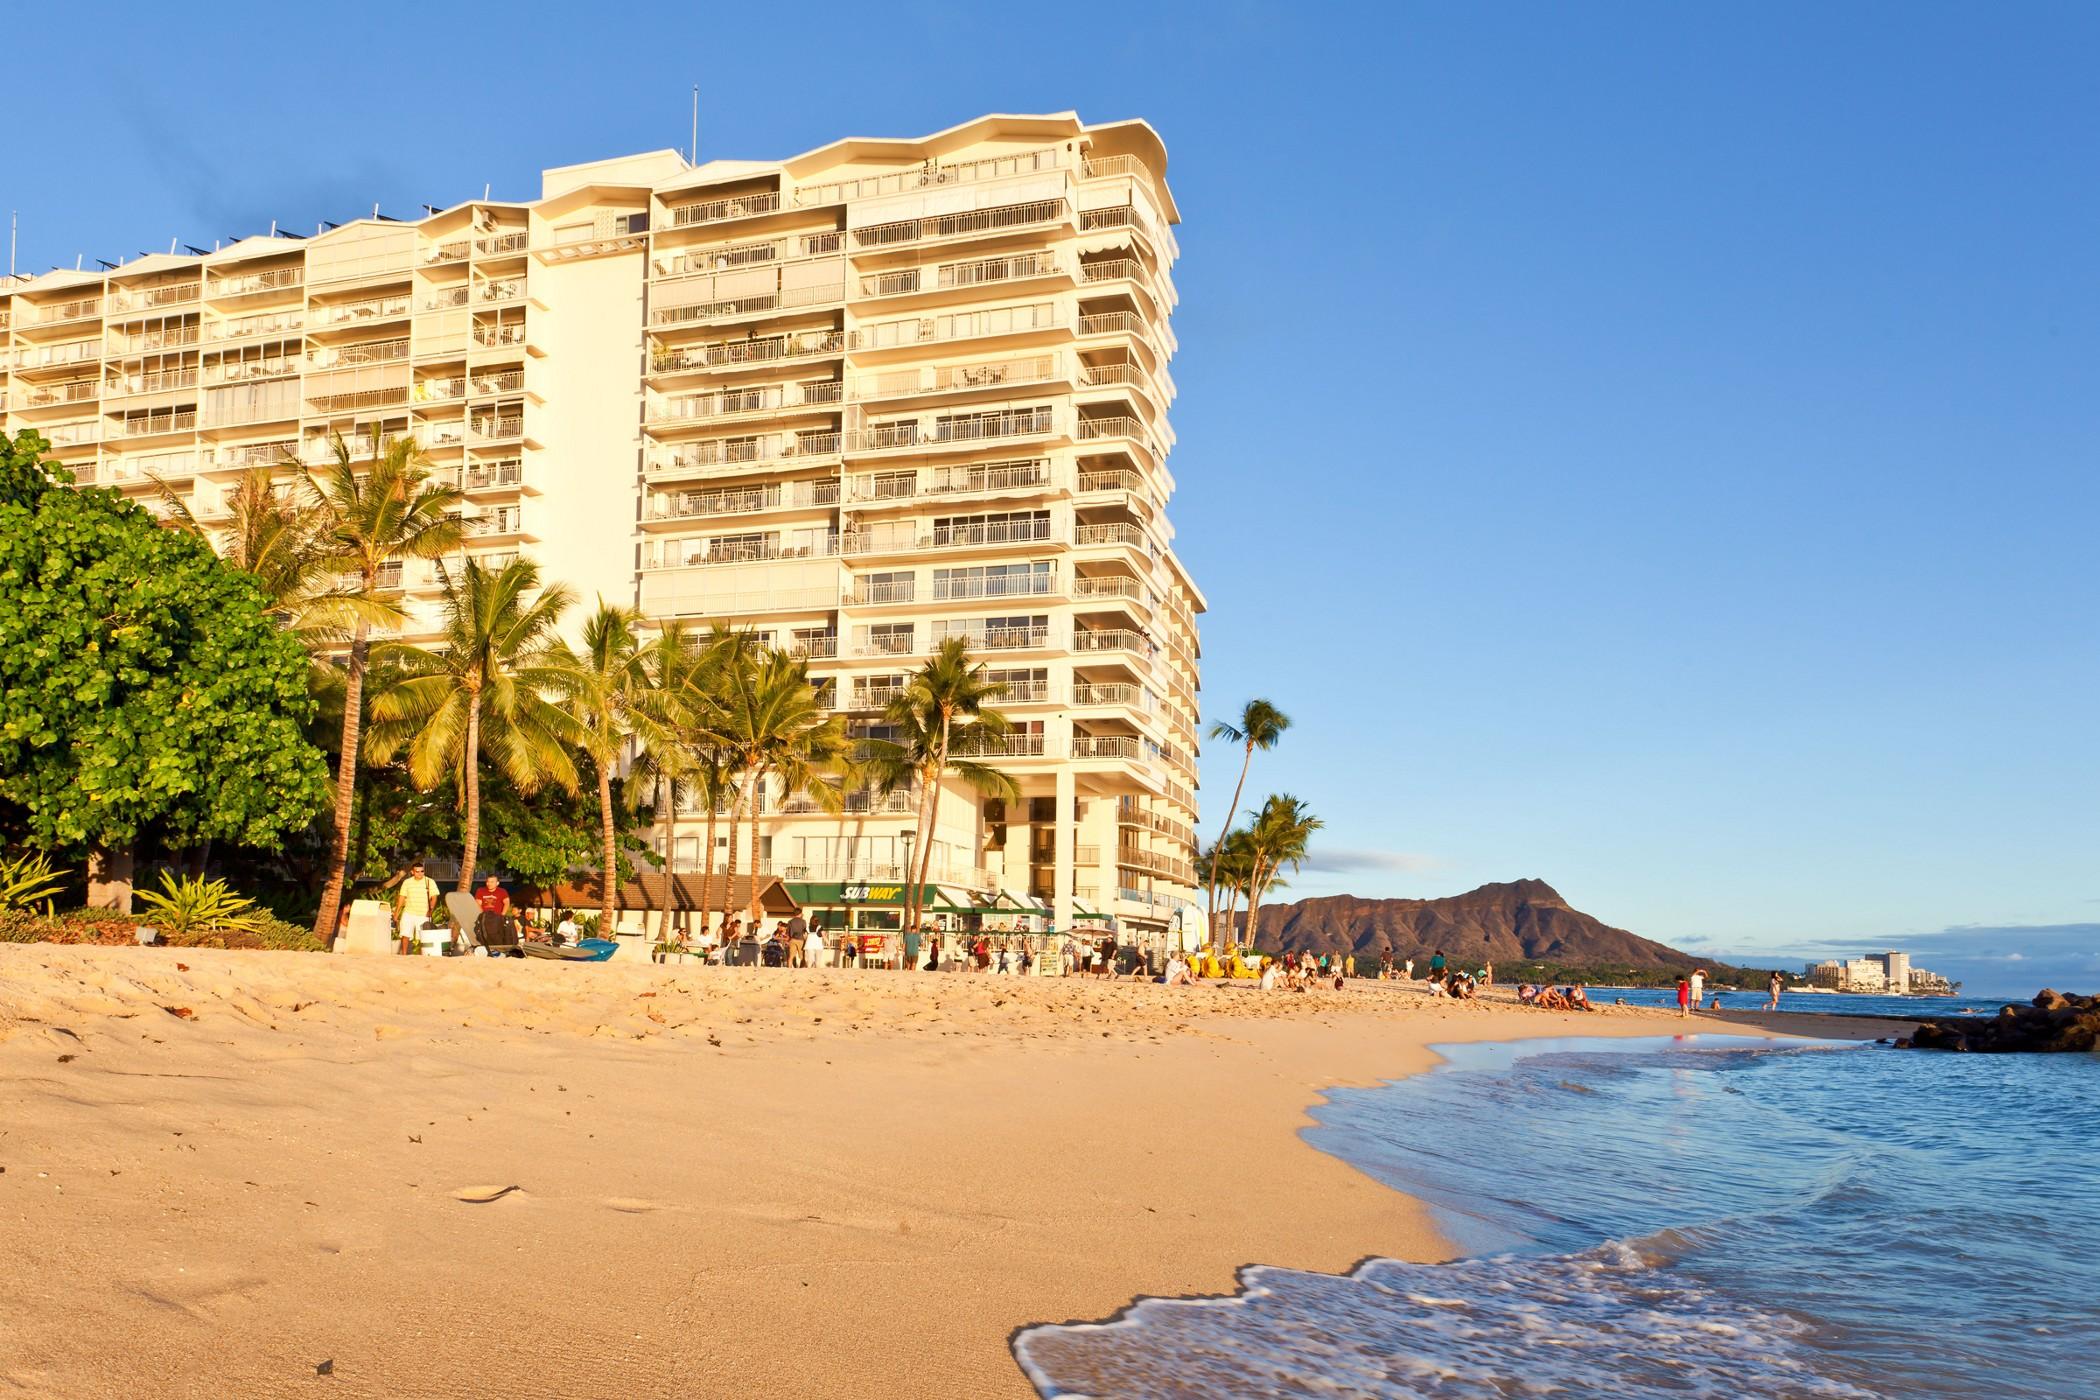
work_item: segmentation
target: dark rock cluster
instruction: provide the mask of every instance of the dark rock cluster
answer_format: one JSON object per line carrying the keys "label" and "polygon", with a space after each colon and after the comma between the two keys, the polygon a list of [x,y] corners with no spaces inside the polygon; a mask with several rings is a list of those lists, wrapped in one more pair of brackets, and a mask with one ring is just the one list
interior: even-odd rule
{"label": "dark rock cluster", "polygon": [[2045,989],[2028,1005],[2008,1004],[1993,1018],[1947,1018],[1923,1022],[1911,1037],[1897,1042],[1898,1047],[1991,1053],[2046,1052],[2093,1052],[2100,1047],[2100,997],[2067,995]]}

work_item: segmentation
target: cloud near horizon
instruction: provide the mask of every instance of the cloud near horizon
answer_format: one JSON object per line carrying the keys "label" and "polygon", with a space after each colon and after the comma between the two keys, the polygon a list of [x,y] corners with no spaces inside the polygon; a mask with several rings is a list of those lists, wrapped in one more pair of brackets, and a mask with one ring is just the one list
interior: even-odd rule
{"label": "cloud near horizon", "polygon": [[1449,862],[1438,856],[1420,853],[1356,848],[1337,848],[1315,847],[1309,853],[1303,869],[1309,874],[1343,874],[1368,872],[1391,873],[1423,873],[1446,868]]}

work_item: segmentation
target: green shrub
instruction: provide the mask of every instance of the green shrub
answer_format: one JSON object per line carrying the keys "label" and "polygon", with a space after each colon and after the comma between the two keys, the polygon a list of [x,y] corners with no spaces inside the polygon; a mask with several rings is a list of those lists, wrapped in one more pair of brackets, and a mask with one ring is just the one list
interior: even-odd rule
{"label": "green shrub", "polygon": [[0,858],[0,910],[11,911],[26,910],[48,902],[65,887],[67,877],[52,866],[47,855],[31,851],[12,858]]}
{"label": "green shrub", "polygon": [[232,891],[225,881],[190,877],[179,880],[163,870],[160,891],[138,891],[133,898],[143,909],[142,918],[150,920],[171,943],[206,933],[255,933],[270,916],[256,909],[253,901]]}

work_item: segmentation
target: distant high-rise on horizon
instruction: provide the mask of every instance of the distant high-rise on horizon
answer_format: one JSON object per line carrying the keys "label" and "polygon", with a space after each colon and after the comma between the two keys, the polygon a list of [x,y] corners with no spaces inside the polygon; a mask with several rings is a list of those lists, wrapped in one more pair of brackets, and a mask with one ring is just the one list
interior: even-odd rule
{"label": "distant high-rise on horizon", "polygon": [[[961,636],[1004,684],[1013,730],[985,759],[1019,784],[1019,802],[986,802],[961,785],[944,795],[931,876],[941,906],[1164,935],[1194,896],[1199,592],[1174,554],[1168,514],[1175,209],[1161,139],[1141,120],[1090,125],[1067,114],[985,117],[918,140],[848,138],[782,161],[713,160],[697,166],[668,150],[545,171],[536,201],[471,200],[416,220],[358,219],[309,238],[257,235],[204,255],[150,255],[107,270],[0,280],[0,410],[10,433],[34,428],[81,483],[114,487],[158,510],[163,483],[206,525],[225,520],[229,492],[249,468],[321,461],[335,432],[361,451],[406,434],[467,494],[465,555],[495,563],[522,550],[584,597],[633,602],[648,618],[746,626],[810,658],[821,696],[867,737],[910,670],[945,638]],[[777,790],[765,795],[765,864],[804,899],[871,929],[892,927],[915,838],[911,795],[852,794],[844,818]],[[420,636],[430,631],[436,569],[410,562],[396,576]],[[698,869],[696,812],[680,819],[678,868]]]}

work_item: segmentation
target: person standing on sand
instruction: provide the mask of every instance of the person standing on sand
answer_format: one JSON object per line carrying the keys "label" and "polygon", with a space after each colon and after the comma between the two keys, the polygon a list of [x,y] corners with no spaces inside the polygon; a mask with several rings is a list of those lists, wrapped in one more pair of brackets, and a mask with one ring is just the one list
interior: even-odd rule
{"label": "person standing on sand", "polygon": [[1768,1001],[1764,1009],[1770,1011],[1777,1011],[1779,1007],[1780,996],[1783,989],[1783,974],[1775,969],[1770,975],[1768,986]]}
{"label": "person standing on sand", "polygon": [[1704,990],[1706,975],[1703,967],[1693,970],[1689,983],[1691,1004],[1694,1009],[1698,1009],[1704,1005]]}
{"label": "person standing on sand", "polygon": [[1415,960],[1411,957],[1404,960],[1404,977],[1410,984],[1415,980],[1413,975]]}
{"label": "person standing on sand", "polygon": [[393,900],[397,934],[403,937],[419,937],[422,930],[429,923],[430,913],[440,898],[437,885],[425,872],[424,861],[418,860],[411,865],[410,871],[397,889]]}
{"label": "person standing on sand", "polygon": [[1431,981],[1443,981],[1448,963],[1442,950],[1439,948],[1434,951],[1429,967]]}
{"label": "person standing on sand", "polygon": [[1689,1017],[1692,998],[1691,983],[1681,975],[1677,983],[1677,1000],[1680,1012],[1680,1017]]}

